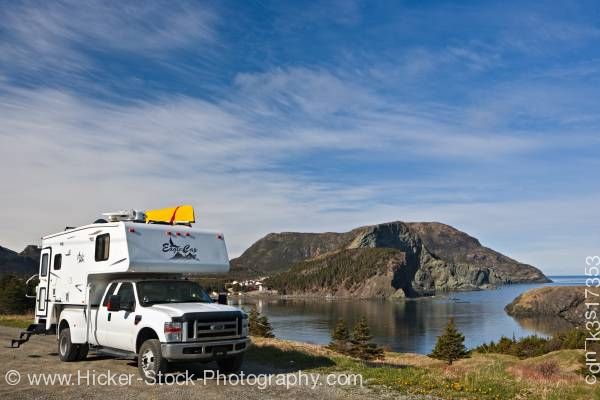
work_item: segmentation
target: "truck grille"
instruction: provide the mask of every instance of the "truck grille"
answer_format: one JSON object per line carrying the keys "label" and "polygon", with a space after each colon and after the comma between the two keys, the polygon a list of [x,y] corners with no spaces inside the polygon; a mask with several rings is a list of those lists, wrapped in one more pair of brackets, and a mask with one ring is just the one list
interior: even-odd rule
{"label": "truck grille", "polygon": [[203,341],[225,339],[236,338],[240,336],[240,320],[236,318],[236,319],[224,321],[209,321],[211,322],[197,320],[187,321],[184,325],[186,332],[183,333],[187,341]]}

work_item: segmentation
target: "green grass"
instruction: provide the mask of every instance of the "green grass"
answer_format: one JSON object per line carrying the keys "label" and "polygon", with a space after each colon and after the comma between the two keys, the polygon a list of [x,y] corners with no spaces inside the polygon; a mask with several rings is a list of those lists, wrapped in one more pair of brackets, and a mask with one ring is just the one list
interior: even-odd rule
{"label": "green grass", "polygon": [[384,386],[402,393],[418,395],[431,395],[451,399],[463,398],[470,399],[512,399],[523,393],[525,388],[514,381],[499,364],[479,371],[467,373],[459,377],[446,376],[438,369],[410,366],[382,365],[370,364],[342,357],[336,358],[336,364],[340,371],[347,371],[361,374],[366,384]]}
{"label": "green grass", "polygon": [[33,322],[33,315],[0,315],[0,325],[4,326],[20,328],[25,329]]}
{"label": "green grass", "polygon": [[[361,374],[365,385],[375,388],[386,388],[401,394],[430,395],[445,399],[470,399],[502,400],[514,399],[555,400],[600,399],[600,389],[589,386],[579,380],[560,383],[531,379],[518,379],[510,371],[514,366],[530,366],[535,360],[520,361],[517,357],[500,355],[473,354],[472,358],[458,362],[450,368],[441,363],[433,363],[425,357],[423,362],[410,365],[407,358],[401,354],[389,353],[387,360],[393,360],[393,364],[364,362],[344,356],[313,349],[276,340],[261,342],[249,349],[247,359],[269,366],[271,370],[291,372],[299,370],[324,373],[336,372],[341,373]],[[572,354],[565,358],[562,353],[573,350],[565,350],[552,353],[552,358],[558,360],[565,359],[564,369],[571,362]],[[548,357],[540,357],[539,363]]]}

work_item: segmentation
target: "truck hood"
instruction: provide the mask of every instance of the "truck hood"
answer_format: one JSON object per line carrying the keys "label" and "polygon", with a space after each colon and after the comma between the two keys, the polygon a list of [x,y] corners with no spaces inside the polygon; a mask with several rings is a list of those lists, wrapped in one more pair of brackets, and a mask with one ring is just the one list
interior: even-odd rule
{"label": "truck hood", "polygon": [[151,309],[164,313],[170,317],[178,317],[188,313],[210,312],[227,311],[240,311],[240,309],[231,306],[214,303],[169,303],[165,304],[156,304],[151,306]]}

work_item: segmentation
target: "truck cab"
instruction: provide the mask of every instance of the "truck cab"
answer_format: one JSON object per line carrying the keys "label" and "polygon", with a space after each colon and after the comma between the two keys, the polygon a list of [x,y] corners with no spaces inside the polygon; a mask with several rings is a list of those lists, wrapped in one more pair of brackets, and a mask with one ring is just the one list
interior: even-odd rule
{"label": "truck cab", "polygon": [[237,308],[214,302],[198,283],[183,279],[168,279],[142,278],[110,281],[100,303],[90,307],[91,325],[87,344],[74,344],[72,338],[85,336],[85,321],[77,321],[79,314],[74,310],[64,309],[59,328],[59,355],[62,361],[75,361],[82,358],[86,347],[100,353],[124,357],[138,358],[138,365],[141,376],[152,380],[160,373],[164,372],[168,362],[195,361],[205,362],[216,360],[220,371],[227,373],[236,372],[241,367],[244,352],[248,345],[248,315]]}

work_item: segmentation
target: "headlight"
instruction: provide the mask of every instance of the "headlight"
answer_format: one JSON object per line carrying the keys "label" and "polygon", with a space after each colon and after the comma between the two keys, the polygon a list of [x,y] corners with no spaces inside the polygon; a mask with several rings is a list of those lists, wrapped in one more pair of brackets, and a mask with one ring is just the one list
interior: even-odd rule
{"label": "headlight", "polygon": [[248,336],[249,333],[248,330],[249,323],[248,316],[247,314],[243,314],[242,319],[242,335],[243,337]]}
{"label": "headlight", "polygon": [[167,342],[178,342],[182,341],[182,322],[166,322],[164,326],[164,331]]}

